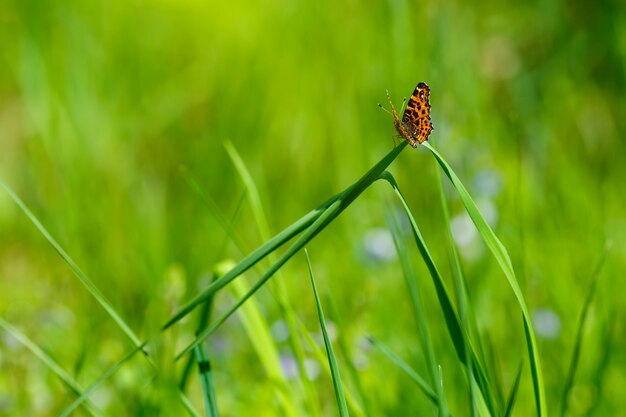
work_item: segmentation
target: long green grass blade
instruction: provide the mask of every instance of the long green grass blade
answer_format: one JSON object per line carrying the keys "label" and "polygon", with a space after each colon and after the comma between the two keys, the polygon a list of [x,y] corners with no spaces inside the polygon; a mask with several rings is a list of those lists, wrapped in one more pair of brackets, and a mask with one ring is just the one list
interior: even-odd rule
{"label": "long green grass blade", "polygon": [[[83,389],[58,363],[39,346],[25,335],[10,324],[1,318],[0,319],[0,328],[3,329],[28,349],[48,367],[72,392],[80,397],[83,395]],[[103,416],[102,412],[98,410],[96,406],[89,401],[83,405],[85,408],[91,415],[99,417]]]}
{"label": "long green grass blade", "polygon": [[429,149],[441,167],[456,189],[469,215],[486,245],[493,254],[504,273],[514,293],[521,308],[528,346],[535,399],[538,415],[542,417],[547,416],[547,410],[543,377],[537,345],[531,319],[520,287],[515,275],[511,261],[506,249],[489,226],[464,186],[452,169],[438,152],[426,141],[423,145]]}
{"label": "long green grass blade", "polygon": [[305,252],[312,286],[316,303],[320,325],[322,332],[326,349],[328,360],[330,366],[335,394],[340,416],[345,417],[349,416],[345,395],[339,369],[327,329],[323,310],[316,285],[313,272],[308,253],[305,248]]}
{"label": "long green grass blade", "polygon": [[132,330],[121,317],[110,303],[91,280],[87,277],[74,261],[53,237],[19,197],[4,181],[0,180],[0,184],[11,197],[14,201],[59,254],[68,265],[72,271],[81,282],[115,322],[132,341],[135,347],[142,345],[142,343]]}
{"label": "long green grass blade", "polygon": [[597,284],[611,245],[606,243],[604,251],[592,275],[592,281],[583,306],[578,325],[574,347],[567,376],[565,381],[560,412],[561,417],[566,416],[568,405],[568,396],[573,385],[582,347],[583,336],[584,328],[589,308],[595,295]]}

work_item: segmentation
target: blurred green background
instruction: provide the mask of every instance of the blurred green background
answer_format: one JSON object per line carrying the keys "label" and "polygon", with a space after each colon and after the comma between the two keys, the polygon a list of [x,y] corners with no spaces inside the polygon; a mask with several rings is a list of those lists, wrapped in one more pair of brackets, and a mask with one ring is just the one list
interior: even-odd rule
{"label": "blurred green background", "polygon": [[[273,235],[357,179],[394,146],[392,117],[378,108],[388,89],[397,107],[420,80],[430,84],[434,130],[430,140],[454,168],[509,251],[527,301],[535,317],[549,408],[557,414],[581,309],[606,240],[613,241],[585,330],[580,366],[569,402],[570,415],[624,415],[622,387],[626,384],[623,279],[626,262],[626,146],[623,139],[626,120],[626,11],[622,2],[543,2],[373,1],[152,1],[111,2],[0,0],[0,177],[17,193],[141,337],[153,336],[176,308],[203,288],[219,261],[240,259],[264,241],[250,208],[250,199],[223,145],[227,139],[237,149],[255,181]],[[419,370],[421,363],[414,322],[399,266],[390,243],[384,215],[390,188],[382,183],[371,188],[308,247],[319,288],[334,301],[342,324],[335,329],[345,341],[358,371],[375,415],[429,415],[434,410],[409,379],[363,341],[371,332]],[[130,343],[4,190],[0,194],[0,316],[39,344],[86,387],[130,349]],[[482,332],[488,339],[502,385],[507,392],[526,351],[521,315],[506,280],[469,222],[455,193],[448,189],[453,228]],[[171,358],[190,340],[195,324],[190,321],[163,335],[160,377],[138,356],[94,393],[94,401],[109,415],[182,415],[173,388],[181,371]],[[238,319],[231,319],[210,340],[219,409],[224,416],[280,415],[275,394]],[[0,341],[0,415],[55,415],[76,397],[25,348],[3,331]],[[446,279],[450,277],[435,166],[428,152],[407,148],[391,167]],[[469,415],[467,391],[429,277],[416,252],[415,261],[453,415]],[[320,334],[303,254],[290,261],[277,278],[283,281],[295,310],[312,334]],[[272,331],[287,380],[293,358],[274,296],[265,288],[254,297]],[[240,252],[181,171],[182,166],[194,177],[244,241]],[[331,381],[312,360],[310,372],[324,416],[336,414]],[[514,415],[534,415],[535,409],[527,366]],[[197,409],[203,408],[199,383],[194,378],[187,395]],[[235,299],[228,289],[218,295],[215,308],[222,310]]]}

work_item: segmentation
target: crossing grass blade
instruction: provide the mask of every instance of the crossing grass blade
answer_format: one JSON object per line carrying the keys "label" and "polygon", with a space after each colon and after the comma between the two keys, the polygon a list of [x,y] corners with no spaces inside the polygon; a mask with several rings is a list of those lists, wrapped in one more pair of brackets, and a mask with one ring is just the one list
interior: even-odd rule
{"label": "crossing grass blade", "polygon": [[[296,240],[270,267],[252,286],[249,292],[232,307],[199,334],[197,338],[176,357],[179,358],[193,348],[216,329],[238,308],[263,285],[283,265],[338,216],[368,187],[377,180],[385,169],[408,143],[404,142],[395,148],[372,168],[358,181],[336,196],[330,199],[318,209],[308,214],[306,222],[302,218],[256,250],[223,276],[197,296],[170,319],[164,327],[164,330],[189,313],[200,302],[213,294],[278,247],[302,230],[303,225],[308,227]],[[293,227],[297,223],[298,227]]]}
{"label": "crossing grass blade", "polygon": [[510,258],[506,249],[489,226],[461,181],[444,159],[429,143],[425,141],[424,146],[429,149],[442,169],[457,191],[469,215],[486,245],[492,253],[500,266],[511,287],[521,309],[526,336],[530,362],[536,406],[539,417],[547,417],[547,410],[543,377],[535,335],[530,315],[520,287],[515,275]]}
{"label": "crossing grass blade", "polygon": [[582,347],[583,336],[584,328],[589,308],[595,295],[597,284],[606,260],[611,245],[607,242],[603,253],[593,273],[591,285],[586,297],[580,317],[577,329],[573,352],[564,387],[561,403],[560,415],[563,417],[566,415],[568,407],[568,397],[573,385]]}
{"label": "crossing grass blade", "polygon": [[437,406],[439,405],[439,401],[438,396],[430,384],[404,361],[394,353],[383,343],[373,336],[369,335],[368,337],[368,341],[408,376],[420,389],[433,404]]}
{"label": "crossing grass blade", "polygon": [[4,181],[0,180],[0,184],[29,219],[54,248],[67,264],[75,275],[104,309],[114,321],[131,340],[135,347],[141,346],[142,342],[140,340],[132,330],[121,317],[110,303],[97,287],[78,266],[69,255],[53,237],[19,197]]}
{"label": "crossing grass blade", "polygon": [[316,285],[308,252],[305,248],[305,252],[312,286],[319,318],[320,325],[322,332],[326,349],[328,360],[330,366],[335,394],[340,416],[345,417],[349,416],[345,395],[339,369],[327,329],[323,310]]}
{"label": "crossing grass blade", "polygon": [[[83,389],[57,362],[38,345],[24,334],[15,328],[3,319],[0,317],[0,327],[12,336],[28,349],[48,367],[70,390],[80,398],[84,393]],[[83,406],[92,415],[98,417],[103,417],[102,413],[91,401],[87,401]]]}
{"label": "crossing grass blade", "polygon": [[[392,187],[396,195],[399,199],[410,223],[415,241],[421,256],[431,276],[448,331],[451,338],[458,357],[461,362],[465,364],[466,358],[465,349],[462,332],[464,331],[448,290],[441,276],[427,247],[415,220],[394,178],[389,172],[385,171],[380,177],[387,181]],[[476,371],[476,379],[482,395],[491,415],[498,415],[496,403],[493,396],[492,383],[489,378],[473,347],[470,342],[470,356],[472,360],[472,366]]]}

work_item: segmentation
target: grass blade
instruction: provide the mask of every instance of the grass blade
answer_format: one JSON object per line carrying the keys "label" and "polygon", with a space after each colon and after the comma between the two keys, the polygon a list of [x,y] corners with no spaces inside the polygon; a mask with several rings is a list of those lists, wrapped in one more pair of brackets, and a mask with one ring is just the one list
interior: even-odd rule
{"label": "grass blade", "polygon": [[347,405],[339,370],[330,339],[327,330],[323,309],[321,305],[308,253],[305,248],[305,252],[310,275],[311,282],[315,298],[320,325],[322,332],[326,349],[328,360],[330,366],[334,389],[340,416],[345,417],[349,416]]}
{"label": "grass blade", "polygon": [[540,417],[547,416],[547,410],[543,377],[537,345],[531,319],[520,287],[515,275],[508,252],[487,223],[461,181],[443,158],[429,143],[425,141],[424,146],[429,149],[441,167],[456,189],[469,215],[486,245],[493,254],[504,273],[514,293],[522,312],[528,348],[537,412]]}

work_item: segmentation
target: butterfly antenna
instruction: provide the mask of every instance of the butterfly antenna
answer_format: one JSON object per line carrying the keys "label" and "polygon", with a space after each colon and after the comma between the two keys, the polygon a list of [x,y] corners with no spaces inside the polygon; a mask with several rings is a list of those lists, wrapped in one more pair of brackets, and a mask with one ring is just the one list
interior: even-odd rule
{"label": "butterfly antenna", "polygon": [[403,114],[407,101],[406,97],[404,97],[402,103],[400,111],[400,114]]}
{"label": "butterfly antenna", "polygon": [[381,105],[383,104],[378,103],[378,107],[383,110],[389,114],[390,114],[392,113]]}

